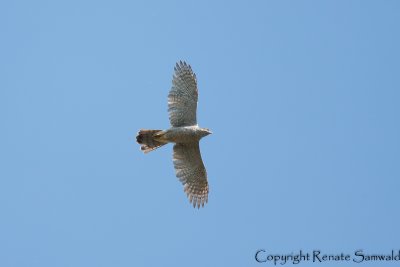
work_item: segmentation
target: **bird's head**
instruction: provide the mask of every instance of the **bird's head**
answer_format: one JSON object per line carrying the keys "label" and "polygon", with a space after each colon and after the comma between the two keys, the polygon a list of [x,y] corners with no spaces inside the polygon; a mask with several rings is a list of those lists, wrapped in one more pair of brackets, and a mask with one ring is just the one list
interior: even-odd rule
{"label": "bird's head", "polygon": [[206,128],[202,128],[203,136],[206,136],[212,134],[212,131],[211,133],[210,129]]}

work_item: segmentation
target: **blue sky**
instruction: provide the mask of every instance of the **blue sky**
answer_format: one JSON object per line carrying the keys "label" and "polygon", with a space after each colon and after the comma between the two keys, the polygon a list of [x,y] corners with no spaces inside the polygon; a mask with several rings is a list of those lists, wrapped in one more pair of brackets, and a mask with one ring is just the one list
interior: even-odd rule
{"label": "blue sky", "polygon": [[[269,253],[282,254],[319,249],[326,253],[352,253],[360,248],[369,253],[386,253],[399,248],[400,129],[399,125],[400,77],[400,3],[396,1],[146,1],[3,1],[0,5],[0,126],[0,266],[58,267],[73,266],[274,266],[271,262],[260,264],[254,260],[255,251],[263,248]],[[210,128],[214,133],[201,141],[202,154],[209,175],[210,191],[209,202],[205,208],[198,210],[190,206],[173,170],[171,144],[144,156],[135,142],[136,132],[141,128],[168,128],[167,98],[175,62],[182,59],[191,64],[198,77],[199,89],[198,121],[200,126]],[[304,261],[300,266],[317,265]]]}

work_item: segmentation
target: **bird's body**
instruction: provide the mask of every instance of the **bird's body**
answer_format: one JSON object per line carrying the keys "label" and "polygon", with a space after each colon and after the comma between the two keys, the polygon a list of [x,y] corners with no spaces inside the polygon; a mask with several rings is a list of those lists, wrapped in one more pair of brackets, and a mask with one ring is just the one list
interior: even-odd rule
{"label": "bird's body", "polygon": [[203,137],[212,133],[208,128],[200,128],[197,124],[196,114],[198,95],[196,76],[189,65],[182,61],[176,64],[171,89],[168,98],[168,107],[171,128],[164,130],[140,130],[137,136],[137,142],[141,145],[141,149],[145,154],[168,143],[174,143],[174,150],[173,159],[176,175],[184,186],[184,189],[193,205],[198,207],[203,206],[208,200],[208,194],[209,190],[208,186],[206,170],[202,161],[199,146],[199,141]]}
{"label": "bird's body", "polygon": [[163,133],[162,138],[163,139],[168,142],[179,143],[190,143],[194,141],[198,141],[203,137],[211,133],[209,131],[208,129],[201,128],[196,125],[194,126],[176,127],[172,127],[167,130]]}

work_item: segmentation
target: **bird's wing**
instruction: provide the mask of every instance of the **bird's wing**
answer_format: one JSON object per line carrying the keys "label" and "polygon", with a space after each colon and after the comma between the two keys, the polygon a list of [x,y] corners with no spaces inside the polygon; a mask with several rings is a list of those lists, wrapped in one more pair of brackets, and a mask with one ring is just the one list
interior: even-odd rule
{"label": "bird's wing", "polygon": [[199,207],[204,205],[208,200],[208,195],[209,189],[207,179],[207,174],[201,156],[199,146],[199,142],[194,142],[192,143],[178,143],[174,145],[173,161],[177,177],[181,181],[184,186],[184,190],[187,194],[190,201],[194,207]]}
{"label": "bird's wing", "polygon": [[179,61],[174,68],[175,72],[173,76],[172,87],[169,93],[168,98],[168,109],[170,122],[173,127],[178,127],[195,125],[197,124],[196,113],[198,97],[198,93],[196,76],[193,72],[190,66],[185,62]]}

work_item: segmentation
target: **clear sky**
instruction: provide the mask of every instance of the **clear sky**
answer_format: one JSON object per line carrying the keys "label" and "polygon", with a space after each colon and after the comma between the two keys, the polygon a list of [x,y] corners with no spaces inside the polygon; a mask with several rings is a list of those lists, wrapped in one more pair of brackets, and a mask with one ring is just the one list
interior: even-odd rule
{"label": "clear sky", "polygon": [[[256,250],[264,249],[266,253],[287,254],[318,249],[329,254],[344,252],[350,254],[361,248],[366,253],[389,253],[400,248],[399,216],[400,160],[400,1],[336,1],[1,1],[0,8],[0,266],[34,267],[145,266],[273,266],[273,262],[257,263],[254,258]],[[186,60],[197,74],[199,87],[198,121],[200,126],[210,128],[214,133],[201,141],[201,150],[208,173],[210,186],[209,203],[200,211],[191,207],[174,173],[171,144],[144,156],[135,142],[135,135],[140,128],[168,128],[167,100],[174,65],[177,60]],[[359,265],[353,262],[324,264],[324,266]],[[320,266],[311,262],[303,262],[300,266]],[[384,266],[376,262],[366,266]]]}

